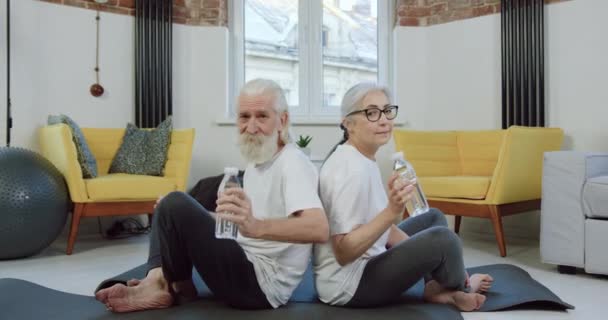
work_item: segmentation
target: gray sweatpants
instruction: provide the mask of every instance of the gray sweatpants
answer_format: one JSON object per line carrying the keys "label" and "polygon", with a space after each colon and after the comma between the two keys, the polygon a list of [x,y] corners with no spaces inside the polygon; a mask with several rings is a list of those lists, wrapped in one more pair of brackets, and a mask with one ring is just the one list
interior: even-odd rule
{"label": "gray sweatpants", "polygon": [[370,259],[365,268],[360,282],[353,297],[345,306],[350,307],[375,307],[393,302],[400,297],[402,293],[424,277],[426,281],[435,280],[445,288],[463,291],[466,279],[460,239],[454,232],[447,228],[447,222],[443,213],[433,207],[429,212],[413,217],[408,218],[400,223],[398,227],[411,237],[407,240],[399,243],[385,252]]}
{"label": "gray sweatpants", "polygon": [[162,267],[163,273],[168,282],[173,282],[187,280],[192,278],[192,272],[193,266],[216,297],[234,307],[245,309],[268,309],[272,308],[258,284],[253,264],[248,260],[242,247],[235,240],[221,239],[215,238],[215,220],[205,208],[193,198],[184,192],[173,192],[166,195],[156,208],[151,236],[148,263],[148,269]]}

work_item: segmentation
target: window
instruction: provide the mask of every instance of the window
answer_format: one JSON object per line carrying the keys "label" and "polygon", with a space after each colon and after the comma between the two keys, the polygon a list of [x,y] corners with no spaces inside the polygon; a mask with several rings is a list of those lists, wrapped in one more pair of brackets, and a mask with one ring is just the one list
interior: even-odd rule
{"label": "window", "polygon": [[236,94],[244,82],[254,78],[268,78],[276,81],[285,90],[293,120],[298,121],[338,120],[340,102],[346,90],[356,83],[364,81],[375,81],[388,86],[390,77],[388,72],[390,27],[394,21],[388,6],[394,1],[376,0],[234,0],[231,10],[232,51],[234,60],[232,64],[232,97]]}
{"label": "window", "polygon": [[328,46],[329,38],[329,29],[325,27],[323,27],[322,36],[322,47],[325,48]]}

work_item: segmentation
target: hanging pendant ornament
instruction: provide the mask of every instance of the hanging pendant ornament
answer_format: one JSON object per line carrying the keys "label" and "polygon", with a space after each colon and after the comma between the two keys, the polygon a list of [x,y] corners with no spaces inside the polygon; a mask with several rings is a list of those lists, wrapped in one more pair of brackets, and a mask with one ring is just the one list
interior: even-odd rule
{"label": "hanging pendant ornament", "polygon": [[100,16],[100,12],[98,7],[96,18],[96,63],[94,71],[95,71],[96,75],[96,83],[92,84],[90,88],[90,93],[95,97],[99,97],[104,94],[104,90],[103,86],[99,83],[99,32]]}

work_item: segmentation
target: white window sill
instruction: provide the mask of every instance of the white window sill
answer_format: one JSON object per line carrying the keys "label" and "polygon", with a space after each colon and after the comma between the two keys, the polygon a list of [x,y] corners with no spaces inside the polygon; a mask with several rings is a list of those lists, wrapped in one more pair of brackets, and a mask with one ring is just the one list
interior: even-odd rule
{"label": "white window sill", "polygon": [[[292,126],[333,126],[338,127],[341,121],[337,119],[302,119],[294,118],[291,122]],[[219,126],[236,126],[236,120],[230,118],[223,117],[216,119],[215,124]],[[394,126],[397,127],[404,127],[410,124],[406,121],[395,121]]]}

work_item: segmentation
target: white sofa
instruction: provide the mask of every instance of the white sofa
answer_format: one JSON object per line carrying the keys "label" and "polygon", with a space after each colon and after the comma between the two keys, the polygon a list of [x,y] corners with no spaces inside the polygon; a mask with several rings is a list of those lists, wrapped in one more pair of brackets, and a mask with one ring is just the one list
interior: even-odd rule
{"label": "white sofa", "polygon": [[587,273],[602,274],[608,274],[608,153],[596,153],[569,151],[545,152],[543,168],[540,246],[542,262],[557,265],[560,273],[575,273],[577,268],[583,268]]}

